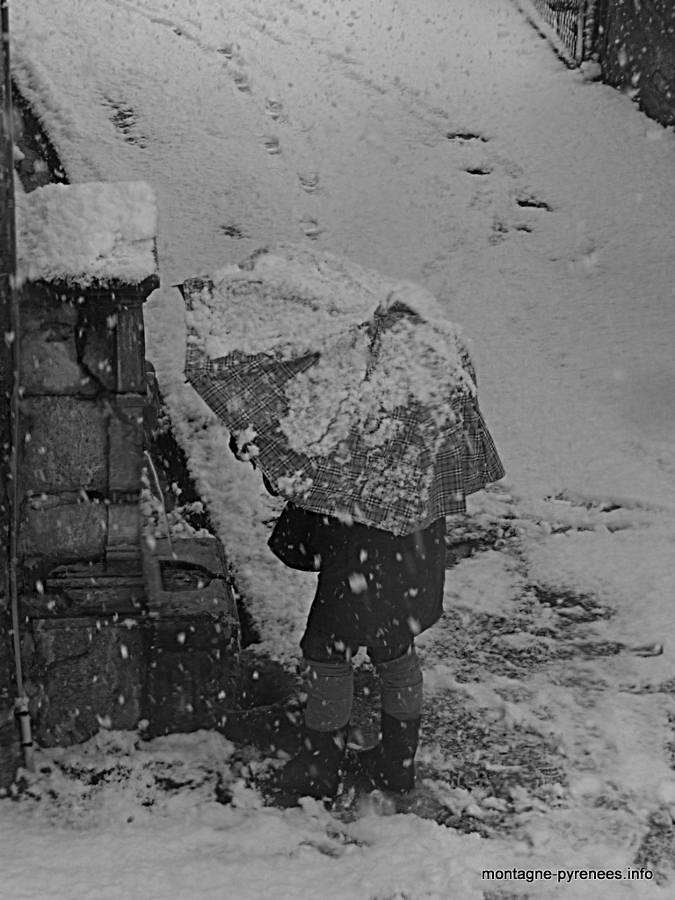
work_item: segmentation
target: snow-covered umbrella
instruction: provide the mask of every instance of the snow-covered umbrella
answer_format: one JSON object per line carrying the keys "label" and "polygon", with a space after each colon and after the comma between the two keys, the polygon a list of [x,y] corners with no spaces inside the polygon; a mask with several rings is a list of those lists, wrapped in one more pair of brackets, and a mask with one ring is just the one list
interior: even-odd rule
{"label": "snow-covered umbrella", "polygon": [[260,468],[274,489],[300,507],[377,527],[401,535],[420,529],[442,516],[463,512],[467,495],[504,476],[503,468],[478,406],[473,365],[458,329],[444,317],[433,296],[417,285],[395,282],[329,254],[283,244],[272,252],[260,251],[238,266],[229,266],[208,278],[187,280],[181,287],[187,306],[188,335],[186,377],[230,431],[242,456]]}

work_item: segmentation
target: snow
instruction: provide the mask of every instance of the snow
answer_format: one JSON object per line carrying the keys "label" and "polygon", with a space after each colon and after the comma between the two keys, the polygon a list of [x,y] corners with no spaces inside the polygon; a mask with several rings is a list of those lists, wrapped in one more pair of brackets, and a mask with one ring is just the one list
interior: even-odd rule
{"label": "snow", "polygon": [[[420,638],[430,717],[454,706],[510,747],[524,734],[537,736],[566,777],[547,794],[523,787],[513,795],[513,833],[481,839],[410,815],[383,816],[374,808],[348,828],[311,804],[292,811],[259,808],[259,796],[239,786],[235,805],[215,804],[211,791],[179,791],[167,809],[148,808],[113,782],[110,803],[120,802],[117,819],[92,821],[74,800],[70,818],[56,799],[51,822],[47,797],[37,807],[0,802],[2,886],[15,897],[180,896],[287,897],[364,897],[481,897],[487,889],[541,896],[653,899],[672,896],[672,882],[634,881],[478,884],[474,874],[487,867],[622,868],[629,867],[655,820],[666,833],[673,820],[672,721],[675,469],[673,210],[675,206],[675,135],[639,113],[628,97],[565,67],[508,0],[369,0],[275,3],[270,0],[146,0],[26,1],[12,9],[16,80],[38,110],[73,181],[147,181],[157,197],[161,288],[146,305],[147,342],[175,428],[263,640],[261,648],[292,665],[316,576],[283,569],[265,545],[277,502],[263,493],[257,472],[228,453],[229,434],[183,380],[184,308],[175,283],[237,264],[259,248],[290,241],[382,273],[387,280],[419,284],[470,337],[481,404],[509,474],[506,486],[471,499],[471,520],[455,524],[458,538],[490,542],[447,572],[446,620]],[[449,803],[487,815],[491,800],[474,787],[461,795],[451,785],[455,736],[440,730],[424,733],[420,756],[448,773],[448,784],[432,782]],[[615,645],[613,655],[553,656],[527,674],[495,668],[495,658],[576,643]],[[130,747],[126,766],[136,773],[167,750],[155,744]],[[492,641],[470,629],[488,619],[516,623]],[[462,627],[473,641],[463,657],[451,640]],[[643,657],[635,646],[662,642],[662,654]],[[185,760],[201,754],[197,745],[179,751]],[[224,747],[221,770],[235,766]]]}
{"label": "snow", "polygon": [[[415,400],[432,411],[437,429],[456,420],[449,401],[459,390],[474,390],[470,374],[462,370],[459,333],[441,313],[434,298],[417,285],[390,284],[385,277],[329,255],[289,246],[217,272],[212,278],[187,283],[189,339],[214,361],[235,354],[250,356],[262,353],[276,360],[293,360],[313,352],[321,355],[312,367],[295,375],[285,391],[289,409],[279,423],[291,449],[313,456],[329,456],[357,428],[367,447],[383,447],[395,440],[403,424],[392,419],[393,412]],[[431,313],[432,321],[414,322],[404,316],[388,324],[387,313],[397,306],[410,314]],[[377,338],[377,351],[371,348]]]}
{"label": "snow", "polygon": [[392,418],[395,410],[405,407],[410,400],[415,400],[437,413],[435,424],[439,429],[456,421],[449,399],[459,388],[461,371],[458,349],[444,341],[430,326],[413,324],[404,319],[383,333],[375,364],[366,380],[372,362],[368,338],[363,330],[353,331],[348,340],[335,341],[315,366],[295,378],[288,389],[289,411],[280,424],[292,447],[321,455],[329,453],[348,437],[355,423],[364,433],[364,444],[368,447],[384,447],[396,441],[403,426]]}
{"label": "snow", "polygon": [[[436,517],[464,510],[465,495],[503,476],[502,468],[482,448],[484,426],[475,407],[473,368],[457,328],[444,317],[434,297],[415,284],[387,284],[387,278],[326,254],[288,246],[261,253],[210,277],[189,279],[180,287],[187,306],[188,354],[185,372],[188,380],[233,433],[235,443],[248,445],[237,457],[254,461],[275,489],[289,500],[330,515],[347,512],[355,519],[402,534],[427,526]],[[452,494],[449,484],[464,456],[469,467]],[[263,379],[246,374],[253,367]],[[242,367],[243,377],[235,377],[237,367]],[[337,485],[335,472],[343,473]]]}
{"label": "snow", "polygon": [[117,183],[51,184],[17,196],[17,272],[20,280],[49,280],[83,286],[96,282],[102,285],[117,281],[134,284],[156,274],[155,242],[157,226],[156,206],[152,189],[144,182]]}
{"label": "snow", "polygon": [[[352,823],[338,822],[315,801],[306,800],[300,809],[261,808],[259,799],[236,775],[219,789],[229,791],[232,799],[226,806],[212,800],[213,789],[234,749],[227,741],[209,732],[170,736],[143,743],[137,734],[103,732],[79,748],[38,753],[40,776],[28,776],[28,800],[18,805],[5,800],[0,826],[4,883],[16,898],[71,898],[167,897],[188,900],[198,894],[206,899],[227,896],[250,900],[266,897],[291,898],[340,898],[405,897],[481,899],[487,883],[480,878],[482,869],[515,870],[552,869],[554,879],[568,880],[552,847],[541,846],[534,852],[524,841],[516,845],[459,833],[414,816],[383,815],[374,804]],[[661,891],[638,895],[626,881],[610,885],[577,883],[565,896],[579,898],[666,897]],[[578,851],[573,868],[625,869],[620,858],[600,846]],[[438,785],[448,804],[467,807],[472,801],[463,792]],[[528,884],[528,897],[555,896],[554,884],[534,894]],[[165,779],[175,786],[168,793],[161,785]]]}

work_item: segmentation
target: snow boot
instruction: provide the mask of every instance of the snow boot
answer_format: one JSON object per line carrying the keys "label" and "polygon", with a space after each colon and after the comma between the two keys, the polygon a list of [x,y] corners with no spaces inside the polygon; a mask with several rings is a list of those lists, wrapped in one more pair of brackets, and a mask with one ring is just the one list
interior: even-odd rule
{"label": "snow boot", "polygon": [[400,794],[407,793],[414,788],[415,778],[414,757],[418,746],[421,717],[403,721],[383,712],[381,719],[381,742],[373,748],[359,754],[359,760],[362,770],[373,786],[382,790]]}
{"label": "snow boot", "polygon": [[321,732],[305,727],[304,732],[304,747],[283,768],[275,780],[275,786],[286,794],[297,797],[308,796],[318,799],[334,798],[337,792],[340,774],[340,766],[345,755],[347,728],[342,728],[327,732]]}

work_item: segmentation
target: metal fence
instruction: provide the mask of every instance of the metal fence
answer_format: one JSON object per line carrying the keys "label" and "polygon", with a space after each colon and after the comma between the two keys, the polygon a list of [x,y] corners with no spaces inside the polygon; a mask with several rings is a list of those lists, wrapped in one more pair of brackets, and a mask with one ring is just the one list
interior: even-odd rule
{"label": "metal fence", "polygon": [[597,24],[598,0],[531,0],[531,4],[539,14],[541,18],[557,32],[571,60],[578,63],[589,57],[594,49]]}

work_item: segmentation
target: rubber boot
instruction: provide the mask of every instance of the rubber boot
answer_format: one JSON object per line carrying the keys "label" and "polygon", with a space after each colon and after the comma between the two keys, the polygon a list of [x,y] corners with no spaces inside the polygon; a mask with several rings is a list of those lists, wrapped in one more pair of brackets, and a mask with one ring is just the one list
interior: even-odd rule
{"label": "rubber boot", "polygon": [[401,720],[383,712],[381,720],[381,742],[375,747],[358,755],[362,769],[374,787],[390,792],[403,794],[414,789],[415,777],[414,758],[417,750],[421,718]]}
{"label": "rubber boot", "polygon": [[328,732],[321,732],[305,727],[304,734],[304,745],[301,751],[285,765],[275,780],[275,786],[285,793],[296,797],[309,796],[317,799],[332,798],[336,795],[339,782],[340,768],[346,749],[346,728]]}

